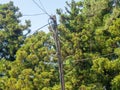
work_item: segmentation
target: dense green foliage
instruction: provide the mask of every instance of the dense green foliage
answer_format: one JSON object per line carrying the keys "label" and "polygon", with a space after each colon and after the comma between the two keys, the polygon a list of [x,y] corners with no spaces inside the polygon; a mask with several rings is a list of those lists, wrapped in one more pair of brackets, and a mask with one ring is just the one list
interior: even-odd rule
{"label": "dense green foliage", "polygon": [[[120,90],[120,0],[80,0],[78,3],[73,0],[70,3],[66,2],[67,6],[65,7],[66,11],[63,13],[61,9],[57,9],[57,12],[60,18],[60,24],[58,25],[59,35],[61,47],[62,57],[64,66],[64,70],[65,86],[66,90]],[[33,35],[27,37],[22,32],[27,29],[29,25],[29,22],[27,22],[27,25],[21,25],[19,19],[18,20],[19,14],[17,17],[18,8],[14,7],[12,2],[8,3],[9,4],[0,5],[0,21],[1,19],[0,26],[0,56],[0,89],[5,90],[60,90],[60,84],[58,68],[58,64],[55,50],[55,46],[54,41],[52,37],[52,32],[47,34],[42,31]],[[19,33],[14,31],[19,31]],[[8,52],[6,55],[6,51]],[[5,13],[5,18],[4,16]]]}
{"label": "dense green foliage", "polygon": [[[2,76],[1,80],[3,80],[4,78],[4,82],[1,81],[2,85],[1,87],[5,89],[6,90],[39,90],[47,90],[44,88],[50,88],[54,86],[54,85],[58,83],[58,72],[55,71],[56,67],[56,66],[52,64],[55,64],[49,56],[55,51],[49,47],[51,43],[50,39],[50,35],[47,35],[43,32],[41,32],[35,35],[36,36],[31,36],[26,39],[24,44],[17,52],[16,56],[16,60],[15,61],[10,63],[9,66],[10,69],[7,71],[3,73],[5,73],[5,77],[3,78]],[[2,69],[4,70],[4,66]],[[3,59],[2,61],[4,61]]]}
{"label": "dense green foliage", "polygon": [[[60,18],[61,23],[59,26],[60,33],[61,39],[62,48],[63,56],[65,61],[71,63],[69,68],[72,68],[73,71],[69,70],[72,72],[71,74],[67,81],[73,83],[73,82],[69,80],[70,77],[74,78],[74,83],[75,84],[71,84],[73,88],[72,89],[78,90],[81,88],[86,88],[84,89],[92,88],[89,90],[94,89],[98,89],[100,90],[100,86],[103,90],[103,87],[109,90],[113,89],[114,90],[118,90],[120,83],[119,85],[119,80],[116,80],[116,78],[119,79],[117,75],[119,75],[119,54],[120,32],[120,4],[118,3],[115,4],[115,2],[111,0],[85,0],[80,2],[76,2],[72,0],[71,4],[67,3],[68,7],[66,7],[66,13],[61,12],[61,9],[57,10],[59,15],[60,15],[61,19]],[[65,70],[66,74],[70,71]]]}
{"label": "dense green foliage", "polygon": [[20,47],[23,44],[24,40],[25,39],[27,34],[25,33],[26,35],[23,34],[24,31],[29,31],[28,28],[30,25],[30,21],[26,21],[26,25],[22,25],[20,22],[19,17],[20,19],[21,15],[18,10],[20,10],[12,4],[14,3],[12,2],[10,2],[10,3],[2,5],[0,3],[0,59],[4,58],[8,60],[15,60],[15,56],[16,52]]}

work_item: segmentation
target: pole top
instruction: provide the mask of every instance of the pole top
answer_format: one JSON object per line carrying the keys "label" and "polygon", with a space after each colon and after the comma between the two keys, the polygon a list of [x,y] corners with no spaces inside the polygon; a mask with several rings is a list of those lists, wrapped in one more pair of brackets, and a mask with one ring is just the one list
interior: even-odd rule
{"label": "pole top", "polygon": [[56,15],[51,15],[50,18],[53,22],[53,27],[54,29],[58,26],[57,25]]}

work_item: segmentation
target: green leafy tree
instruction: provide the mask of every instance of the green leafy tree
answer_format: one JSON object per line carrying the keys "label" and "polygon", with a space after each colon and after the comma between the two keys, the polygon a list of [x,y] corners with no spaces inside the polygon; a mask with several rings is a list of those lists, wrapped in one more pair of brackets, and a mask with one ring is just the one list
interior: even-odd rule
{"label": "green leafy tree", "polygon": [[10,2],[6,4],[0,4],[0,59],[4,58],[5,59],[12,61],[15,60],[15,56],[16,52],[21,46],[23,44],[24,40],[26,37],[26,36],[30,31],[29,29],[30,25],[30,21],[26,21],[26,24],[24,25],[22,25],[19,18],[22,16],[20,12],[19,11],[18,7],[15,7],[13,4],[13,2]]}
{"label": "green leafy tree", "polygon": [[[2,83],[3,87],[2,89],[7,90],[9,88],[11,88],[11,90],[39,90],[37,89],[44,90],[51,90],[53,87],[56,88],[58,87],[54,87],[54,85],[58,85],[59,86],[58,68],[56,60],[53,59],[55,58],[52,58],[55,52],[53,48],[50,46],[53,46],[53,42],[50,40],[52,40],[50,34],[45,34],[44,32],[40,32],[34,35],[29,36],[25,41],[23,46],[17,51],[16,56],[16,60],[14,62],[10,63],[10,70],[6,72],[9,73],[5,76],[2,77],[0,81],[2,82],[4,79],[3,85]],[[12,80],[12,84],[11,82]]]}
{"label": "green leafy tree", "polygon": [[[120,71],[120,5],[119,0],[108,0],[80,0],[78,3],[73,0],[69,3],[66,1],[67,7],[65,7],[66,11],[65,13],[60,9],[57,10],[57,12],[60,17],[60,23],[58,26],[59,33],[58,34],[60,40],[62,56],[64,67],[65,86],[66,90],[105,90],[103,89],[112,90],[118,90],[120,87],[120,75],[119,77]],[[58,65],[55,50],[56,48],[52,36],[51,38],[51,33],[45,34],[47,33],[41,31],[41,32],[37,33],[26,38],[24,42],[21,47],[18,49],[16,54],[12,54],[15,56],[15,61],[11,62],[4,60],[7,58],[2,58],[0,65],[0,71],[1,75],[0,80],[0,89],[7,90],[9,89],[14,90],[38,90],[36,89],[45,90],[59,90],[60,88],[58,68]],[[0,45],[4,45],[6,42]],[[5,38],[1,39],[2,40]]]}
{"label": "green leafy tree", "polygon": [[[115,4],[114,0],[96,0],[98,1],[92,0],[86,0],[78,2],[76,2],[72,0],[72,2],[67,4],[69,8],[66,8],[66,12],[64,14],[61,9],[57,10],[57,11],[60,17],[60,21],[61,23],[59,26],[60,36],[62,49],[62,53],[65,64],[65,78],[68,77],[65,81],[70,83],[74,80],[74,85],[73,83],[71,84],[74,90],[75,89],[79,89],[82,84],[84,88],[84,85],[89,87],[89,84],[90,85],[95,86],[100,85],[102,89],[103,87],[107,89],[107,90],[111,90],[112,86],[111,85],[111,80],[119,73],[119,69],[116,69],[114,74],[113,75],[114,70],[113,70],[115,67],[111,69],[106,66],[112,65],[110,62],[113,60],[117,60],[119,55],[114,52],[120,51],[119,50],[119,43],[120,39],[119,35],[120,31],[119,32],[120,28],[119,20],[120,16],[119,11],[120,13],[119,3]],[[68,79],[73,77],[75,78],[70,80],[68,80]],[[93,67],[97,64],[99,66],[95,67]],[[92,89],[93,87],[90,86]],[[100,68],[100,73],[99,71]]]}
{"label": "green leafy tree", "polygon": [[[62,13],[60,9],[58,10],[57,11],[60,16],[60,20],[61,24],[60,23],[58,30],[59,28],[60,34],[61,44],[63,59],[65,63],[65,79],[67,83],[66,83],[67,85],[65,86],[68,86],[67,82],[68,84],[69,82],[69,86],[73,88],[70,89],[79,89],[81,84],[89,84],[90,78],[91,77],[89,73],[90,72],[91,62],[92,64],[91,59],[89,60],[85,60],[83,59],[90,58],[91,58],[92,53],[90,56],[91,51],[90,38],[91,36],[92,38],[91,32],[90,28],[85,27],[89,25],[86,24],[88,18],[81,12],[83,12],[82,10],[84,6],[83,7],[83,2],[76,2],[73,0],[71,1],[73,2],[69,3],[67,2],[68,7],[66,7],[66,13]],[[89,77],[89,81],[88,79]]]}
{"label": "green leafy tree", "polygon": [[112,90],[119,90],[120,86],[119,82],[120,84],[120,75],[118,75],[114,78],[113,79],[111,83],[112,85]]}

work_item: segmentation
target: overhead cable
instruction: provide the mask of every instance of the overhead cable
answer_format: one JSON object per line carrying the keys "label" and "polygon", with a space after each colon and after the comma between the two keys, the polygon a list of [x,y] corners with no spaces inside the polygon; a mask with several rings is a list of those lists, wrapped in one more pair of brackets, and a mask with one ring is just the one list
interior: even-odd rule
{"label": "overhead cable", "polygon": [[47,13],[41,13],[39,14],[24,14],[21,16],[37,16],[42,15]]}
{"label": "overhead cable", "polygon": [[34,0],[32,0],[40,9],[41,10],[47,15],[50,16],[46,11],[47,10],[45,10]]}
{"label": "overhead cable", "polygon": [[49,24],[50,23],[46,24],[39,28],[35,30],[35,32],[33,34],[37,33],[39,30],[49,25]]}
{"label": "overhead cable", "polygon": [[42,0],[39,0],[40,4],[44,10],[46,12],[47,12],[44,6],[41,1]]}
{"label": "overhead cable", "polygon": [[[77,60],[72,61],[72,63],[74,63],[73,67],[72,65],[73,69],[72,67],[69,71],[72,71],[74,68],[78,63],[78,62],[82,61],[81,62],[92,60],[98,59],[104,57],[111,56],[109,55],[114,55],[114,53],[112,53],[108,54],[102,55],[98,57],[93,58],[95,59],[89,58]],[[67,65],[65,62],[64,65]],[[76,62],[76,63],[75,64],[75,62]]]}

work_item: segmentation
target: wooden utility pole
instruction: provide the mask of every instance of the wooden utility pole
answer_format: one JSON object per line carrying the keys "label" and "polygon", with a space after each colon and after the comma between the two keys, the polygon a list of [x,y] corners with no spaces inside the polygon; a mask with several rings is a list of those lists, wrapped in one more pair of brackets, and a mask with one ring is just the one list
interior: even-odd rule
{"label": "wooden utility pole", "polygon": [[58,36],[57,23],[56,16],[54,15],[49,18],[52,20],[52,25],[51,26],[53,34],[53,37],[55,41],[56,46],[56,50],[58,59],[59,69],[59,74],[61,87],[61,90],[65,90],[65,86],[64,77],[63,65],[62,54],[61,56],[60,42]]}

